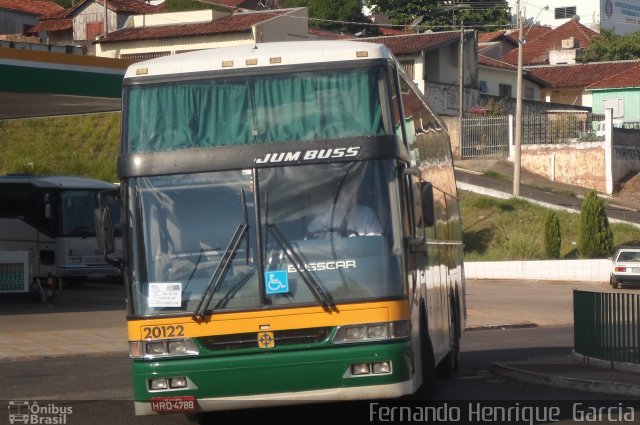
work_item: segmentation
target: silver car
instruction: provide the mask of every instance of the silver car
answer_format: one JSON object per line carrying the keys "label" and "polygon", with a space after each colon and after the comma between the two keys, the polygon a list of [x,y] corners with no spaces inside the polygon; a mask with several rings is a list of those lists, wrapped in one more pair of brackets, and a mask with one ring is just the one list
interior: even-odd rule
{"label": "silver car", "polygon": [[610,277],[610,284],[616,289],[623,285],[640,285],[640,247],[619,247],[612,258],[612,269]]}

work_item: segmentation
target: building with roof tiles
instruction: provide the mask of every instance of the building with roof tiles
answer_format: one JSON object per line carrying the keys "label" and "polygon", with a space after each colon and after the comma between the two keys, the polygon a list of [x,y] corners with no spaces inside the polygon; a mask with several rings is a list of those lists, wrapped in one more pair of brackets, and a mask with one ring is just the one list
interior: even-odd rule
{"label": "building with roof tiles", "polygon": [[546,102],[592,107],[595,107],[592,98],[592,88],[598,88],[594,84],[627,71],[639,64],[640,60],[627,61],[598,62],[528,67],[527,69],[532,75],[549,83],[549,86],[542,90],[542,95]]}
{"label": "building with roof tiles", "polygon": [[[529,38],[529,33],[525,32],[525,43],[523,49],[523,65],[559,64],[566,63],[575,63],[581,54],[581,50],[589,46],[592,39],[598,35],[598,33],[586,27],[575,20],[569,20],[568,22],[554,29],[542,34],[537,34]],[[501,60],[510,64],[517,65],[518,61],[518,49],[516,48],[504,55]]]}
{"label": "building with roof tiles", "polygon": [[612,109],[614,122],[618,122],[622,126],[640,128],[640,61],[631,61],[628,65],[626,70],[609,76],[587,86],[586,91],[591,92],[592,100],[592,109],[594,113],[604,113],[604,109]]}
{"label": "building with roof tiles", "polygon": [[[411,77],[418,87],[431,101],[431,105],[436,113],[444,115],[457,115],[459,108],[459,72],[460,40],[461,36],[459,31],[447,31],[449,32],[426,33],[364,38],[356,39],[361,41],[385,44],[399,60],[407,74]],[[464,62],[465,110],[476,104],[479,95],[478,90],[477,47],[476,32],[470,30],[464,32]]]}
{"label": "building with roof tiles", "polygon": [[306,8],[294,8],[226,14],[222,14],[210,11],[204,11],[208,16],[197,21],[190,20],[177,23],[178,15],[165,14],[140,16],[130,20],[125,27],[95,41],[97,56],[141,60],[189,51],[243,44],[254,44],[266,42],[304,40],[309,39],[307,23],[308,19]]}
{"label": "building with roof tiles", "polygon": [[0,0],[0,34],[28,34],[31,26],[39,22],[38,18],[42,16],[47,16],[64,10],[62,7],[51,1],[47,0]]}
{"label": "building with roof tiles", "polygon": [[[485,95],[496,96],[507,99],[516,97],[517,77],[517,66],[506,63],[484,55],[478,55],[478,68],[480,93]],[[542,89],[548,86],[547,82],[533,75],[528,70],[523,71],[523,99],[536,101],[540,101],[542,97]]]}
{"label": "building with roof tiles", "polygon": [[37,33],[42,40],[49,44],[71,43],[84,45],[88,50],[93,51],[91,43],[99,36],[103,36],[105,32],[114,31],[123,27],[129,18],[133,16],[156,13],[164,9],[163,5],[157,6],[150,5],[143,0],[108,0],[106,11],[106,27],[105,23],[105,3],[101,0],[81,0],[70,8],[45,17],[41,17],[40,22],[28,29],[32,33]]}

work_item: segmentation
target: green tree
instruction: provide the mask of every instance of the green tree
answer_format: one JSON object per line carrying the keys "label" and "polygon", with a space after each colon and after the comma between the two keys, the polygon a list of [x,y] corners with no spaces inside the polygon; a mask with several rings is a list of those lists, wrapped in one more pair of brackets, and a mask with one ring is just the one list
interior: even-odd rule
{"label": "green tree", "polygon": [[613,254],[613,235],[606,213],[604,201],[598,198],[595,190],[591,190],[587,194],[581,207],[578,240],[578,250],[582,258],[605,258]]}
{"label": "green tree", "polygon": [[65,8],[69,8],[80,0],[76,0],[74,3],[74,0],[53,0],[53,2]]}
{"label": "green tree", "polygon": [[473,28],[483,31],[490,31],[503,28],[510,23],[510,9],[506,0],[467,0],[463,2],[435,0],[365,0],[366,5],[376,12],[387,15],[393,24],[407,25],[422,17],[419,30],[422,32],[430,29],[438,31],[456,29],[463,22],[465,27]]}
{"label": "green tree", "polygon": [[622,36],[614,34],[613,30],[607,29],[602,29],[599,35],[593,38],[590,45],[585,49],[581,60],[585,62],[613,61],[620,60],[628,60],[640,58],[640,32],[630,33]]}
{"label": "green tree", "polygon": [[544,245],[546,256],[549,258],[556,259],[560,258],[560,251],[562,238],[561,237],[560,223],[557,214],[553,211],[550,210],[546,215],[544,225]]}
{"label": "green tree", "polygon": [[165,0],[164,5],[166,12],[174,12],[183,11],[196,10],[211,9],[212,5],[201,2],[197,0]]}
{"label": "green tree", "polygon": [[371,25],[369,19],[362,13],[362,4],[360,0],[289,0],[285,3],[287,7],[307,7],[309,16],[309,26],[330,30],[341,31],[351,33],[363,32],[367,35],[372,35],[377,33]]}

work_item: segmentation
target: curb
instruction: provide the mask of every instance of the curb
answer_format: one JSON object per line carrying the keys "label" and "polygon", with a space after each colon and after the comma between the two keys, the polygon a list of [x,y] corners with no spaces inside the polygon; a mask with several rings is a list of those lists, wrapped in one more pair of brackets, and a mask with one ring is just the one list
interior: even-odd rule
{"label": "curb", "polygon": [[565,377],[530,371],[511,366],[504,363],[494,363],[491,368],[491,372],[501,377],[525,383],[544,385],[566,389],[578,390],[587,392],[620,395],[634,397],[640,397],[640,384],[629,384],[588,379],[582,379]]}
{"label": "curb", "polygon": [[468,332],[471,331],[499,330],[515,329],[519,329],[536,328],[541,327],[537,324],[532,322],[524,322],[520,323],[515,323],[495,324],[487,325],[469,326],[464,329]]}
{"label": "curb", "polygon": [[55,359],[78,358],[101,357],[108,357],[123,356],[129,358],[129,352],[120,350],[118,351],[101,351],[77,353],[43,354],[45,355],[9,356],[0,356],[0,363],[25,362],[48,360]]}

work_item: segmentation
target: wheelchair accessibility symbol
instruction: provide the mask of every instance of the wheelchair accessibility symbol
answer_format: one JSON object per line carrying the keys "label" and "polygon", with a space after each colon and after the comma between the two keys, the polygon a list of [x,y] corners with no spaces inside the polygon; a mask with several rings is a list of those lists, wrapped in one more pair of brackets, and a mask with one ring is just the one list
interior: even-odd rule
{"label": "wheelchair accessibility symbol", "polygon": [[285,293],[289,292],[288,275],[286,271],[267,271],[265,273],[266,295]]}

